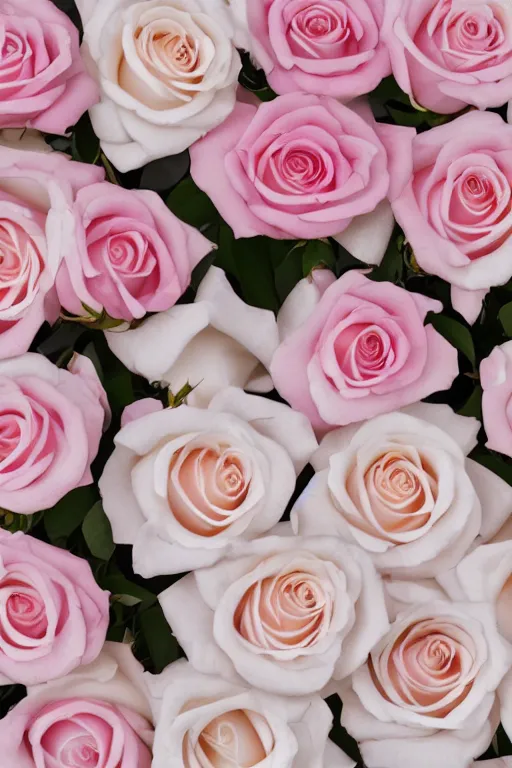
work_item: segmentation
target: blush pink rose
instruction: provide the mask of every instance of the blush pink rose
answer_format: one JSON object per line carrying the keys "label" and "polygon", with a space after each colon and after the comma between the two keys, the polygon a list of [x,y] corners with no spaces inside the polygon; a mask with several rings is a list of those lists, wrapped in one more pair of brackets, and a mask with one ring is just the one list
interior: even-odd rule
{"label": "blush pink rose", "polygon": [[128,321],[141,318],[148,312],[158,312],[167,310],[174,305],[189,285],[192,271],[197,264],[214,246],[196,230],[180,221],[166,206],[156,193],[145,190],[127,190],[105,182],[91,185],[79,191],[76,198],[75,211],[77,223],[77,247],[67,250],[57,278],[57,289],[60,302],[67,311],[76,315],[88,314],[86,306],[99,314],[104,309],[111,317]]}
{"label": "blush pink rose", "polygon": [[[400,143],[411,134],[411,129],[374,123],[369,108],[361,107],[361,115],[330,98],[294,92],[259,106],[239,102],[228,119],[191,148],[191,173],[196,184],[208,194],[237,237],[269,236],[273,238],[318,238],[337,235],[346,231],[354,218],[374,211],[389,192],[388,153],[400,152]],[[386,227],[386,244],[391,232]],[[407,174],[407,161],[403,169]]]}
{"label": "blush pink rose", "polygon": [[16,705],[0,723],[0,739],[4,764],[10,768],[142,768],[150,768],[153,734],[151,710],[143,678],[143,669],[133,656],[130,646],[117,643],[107,643],[97,660],[60,679],[28,689],[28,696]]}
{"label": "blush pink rose", "polygon": [[[64,253],[75,248],[72,225],[74,196],[80,187],[103,179],[104,170],[88,165],[69,161],[67,157],[57,153],[25,150],[26,146],[39,149],[33,136],[27,135],[17,141],[9,138],[10,149],[0,145],[0,256],[2,267],[0,278],[0,359],[16,356],[26,352],[43,322],[55,322],[60,312],[54,285],[57,270]],[[7,139],[2,135],[2,143]]]}
{"label": "blush pink rose", "polygon": [[442,306],[439,302],[386,282],[374,282],[358,271],[352,271],[337,280],[331,272],[317,270],[312,277],[302,280],[291,293],[280,311],[278,322],[281,343],[274,356],[270,370],[276,389],[293,407],[308,416],[316,430],[325,431],[335,426],[364,420],[415,402],[439,390],[448,389],[458,373],[457,351],[430,325],[423,325],[428,311],[441,312]]}
{"label": "blush pink rose", "polygon": [[381,38],[388,47],[394,75],[401,88],[421,106],[443,114],[455,113],[469,104],[483,109],[504,104],[512,97],[512,8],[508,0],[387,0]]}
{"label": "blush pink rose", "polygon": [[323,0],[313,3],[309,0],[265,0],[259,3],[245,0],[251,53],[266,72],[269,84],[278,94],[300,91],[339,98],[346,101],[370,92],[391,72],[388,51],[379,37],[384,14],[384,0],[357,0],[348,3],[343,0]]}
{"label": "blush pink rose", "polygon": [[51,0],[9,0],[0,5],[1,54],[0,67],[0,127],[32,127],[46,132],[62,134],[77,121],[86,110],[98,101],[99,91],[94,81],[86,72],[80,55],[78,30],[64,13],[57,8]]}
{"label": "blush pink rose", "polygon": [[32,685],[63,676],[82,664],[88,664],[98,656],[104,643],[109,619],[109,594],[101,590],[95,582],[88,562],[65,551],[19,532],[12,534],[0,529],[0,684],[20,683],[24,685]]}
{"label": "blush pink rose", "polygon": [[41,355],[28,353],[20,357],[0,362],[0,390],[2,394],[0,409],[0,507],[16,513],[28,514],[51,507],[72,489],[92,482],[90,464],[96,455],[106,416],[106,396],[89,359],[79,357],[72,362],[70,370],[60,369]]}
{"label": "blush pink rose", "polygon": [[486,446],[491,449],[512,457],[512,340],[502,345],[495,347],[490,356],[481,362],[480,369],[480,379],[483,390],[482,403],[483,421],[488,440]]}
{"label": "blush pink rose", "polygon": [[498,633],[494,611],[489,603],[450,602],[433,599],[405,611],[398,616],[387,635],[374,646],[366,662],[352,676],[351,685],[339,689],[343,702],[342,723],[359,742],[364,761],[368,768],[466,768],[488,748],[498,724],[496,692],[512,662],[512,648]]}
{"label": "blush pink rose", "polygon": [[[392,208],[412,247],[418,264],[427,272],[440,276],[451,284],[453,306],[470,322],[474,322],[480,311],[482,300],[489,288],[506,282],[512,277],[512,191],[512,128],[495,113],[473,111],[447,124],[416,136],[412,143],[413,175],[395,186],[391,198]],[[391,167],[391,175],[401,174],[401,169]]]}

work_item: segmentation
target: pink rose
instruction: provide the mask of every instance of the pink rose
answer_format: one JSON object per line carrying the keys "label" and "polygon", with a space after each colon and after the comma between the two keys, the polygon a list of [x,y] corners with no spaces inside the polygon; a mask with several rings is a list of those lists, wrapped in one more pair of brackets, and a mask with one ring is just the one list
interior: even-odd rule
{"label": "pink rose", "polygon": [[103,170],[89,165],[71,162],[64,155],[23,150],[27,142],[33,148],[33,137],[25,137],[15,143],[16,149],[0,146],[0,256],[2,263],[2,272],[0,276],[0,359],[16,356],[27,351],[38,330],[45,320],[52,323],[59,317],[59,307],[54,286],[55,278],[63,253],[75,247],[73,240],[73,205],[75,192],[84,185],[100,180],[104,174]]}
{"label": "pink rose", "polygon": [[0,67],[0,127],[32,127],[46,132],[62,134],[77,121],[86,110],[98,101],[99,91],[94,81],[86,72],[80,56],[78,31],[66,15],[57,8],[51,0],[9,0],[0,6],[0,28],[2,32],[2,57]]}
{"label": "pink rose", "polygon": [[[237,237],[269,236],[275,238],[318,238],[337,235],[346,230],[354,218],[374,211],[389,191],[388,152],[398,152],[403,137],[411,135],[411,129],[375,124],[368,108],[359,106],[362,116],[331,98],[298,93],[293,93],[258,106],[239,102],[228,119],[191,148],[191,173],[198,186],[208,194]],[[391,232],[386,218],[383,237],[388,242]]]}
{"label": "pink rose", "polygon": [[85,306],[99,313],[104,309],[112,317],[128,321],[143,317],[148,312],[160,312],[172,307],[188,287],[193,269],[212,248],[212,244],[196,230],[182,222],[173,215],[156,193],[144,190],[129,190],[104,182],[86,187],[78,192],[75,207],[77,222],[77,247],[68,249],[57,278],[57,289],[60,302],[67,311],[76,315],[88,314]]}
{"label": "pink rose", "polygon": [[265,0],[258,2],[243,0],[246,9],[251,53],[265,70],[269,83],[278,94],[300,91],[350,100],[373,90],[390,71],[389,54],[379,37],[384,14],[384,0],[358,0],[348,3],[341,0],[323,0],[313,3],[309,0]]}
{"label": "pink rose", "polygon": [[498,724],[496,691],[512,662],[512,648],[498,633],[493,609],[489,603],[453,602],[430,600],[400,614],[385,637],[374,646],[366,663],[353,673],[350,686],[341,687],[340,692],[343,702],[342,723],[359,742],[364,762],[370,768],[466,768],[487,749]]}
{"label": "pink rose", "polygon": [[28,514],[51,507],[72,489],[92,482],[90,464],[96,455],[105,419],[105,395],[90,361],[82,358],[80,366],[75,359],[70,371],[59,368],[41,355],[29,353],[20,357],[0,362],[0,390],[2,394],[0,409],[0,507],[17,513]]}
{"label": "pink rose", "polygon": [[486,444],[489,449],[498,451],[512,458],[512,340],[494,348],[490,356],[481,362],[480,369],[480,377],[483,390],[482,402],[483,420],[488,440]]}
{"label": "pink rose", "polygon": [[18,683],[32,685],[63,676],[82,664],[88,664],[97,657],[104,643],[109,619],[109,596],[96,585],[88,562],[68,552],[19,532],[14,534],[0,530],[0,684]]}
{"label": "pink rose", "polygon": [[[470,322],[474,322],[480,311],[482,300],[489,288],[507,282],[512,275],[512,215],[511,211],[512,157],[512,128],[495,113],[473,111],[451,122],[416,136],[412,143],[413,175],[395,186],[391,198],[393,210],[411,245],[418,263],[425,271],[439,276],[452,284],[452,305]],[[403,174],[398,166],[395,173]],[[392,166],[391,175],[396,176]]]}
{"label": "pink rose", "polygon": [[370,418],[418,401],[436,391],[449,388],[458,373],[457,351],[431,325],[423,326],[428,311],[439,312],[443,308],[439,302],[386,282],[373,282],[358,271],[350,271],[338,280],[328,271],[315,271],[312,277],[299,282],[281,308],[278,320],[281,343],[274,356],[270,370],[276,389],[296,409],[306,414],[315,428],[321,431]]}
{"label": "pink rose", "polygon": [[394,75],[400,86],[415,101],[424,107],[443,114],[457,112],[469,104],[483,109],[504,104],[512,97],[512,8],[507,0],[387,0],[382,33],[382,38],[389,50]]}
{"label": "pink rose", "polygon": [[107,642],[97,661],[63,678],[28,690],[28,696],[19,703],[0,722],[0,740],[4,765],[10,768],[72,768],[150,768],[153,735],[151,711],[143,677],[143,669],[133,656],[129,645]]}

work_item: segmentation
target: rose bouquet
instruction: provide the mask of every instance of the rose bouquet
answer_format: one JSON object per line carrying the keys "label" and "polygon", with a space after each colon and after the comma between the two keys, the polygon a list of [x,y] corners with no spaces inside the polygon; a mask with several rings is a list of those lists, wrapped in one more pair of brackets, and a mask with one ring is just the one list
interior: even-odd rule
{"label": "rose bouquet", "polygon": [[9,768],[501,768],[512,768],[512,126],[512,4],[505,0],[0,0],[0,765]]}

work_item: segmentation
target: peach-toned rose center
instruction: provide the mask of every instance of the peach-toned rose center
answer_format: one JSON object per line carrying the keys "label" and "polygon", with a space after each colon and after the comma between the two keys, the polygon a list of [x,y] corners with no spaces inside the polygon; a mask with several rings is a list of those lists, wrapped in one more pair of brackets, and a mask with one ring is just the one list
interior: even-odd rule
{"label": "peach-toned rose center", "polygon": [[356,463],[348,474],[346,486],[348,493],[361,514],[354,523],[363,530],[384,539],[393,541],[397,534],[414,531],[419,531],[428,523],[436,501],[438,488],[435,472],[425,457],[411,448],[407,452],[398,448],[384,453],[363,470]]}
{"label": "peach-toned rose center", "polygon": [[238,605],[234,619],[235,627],[242,637],[252,644],[265,649],[275,651],[309,647],[315,645],[328,629],[332,617],[333,601],[331,591],[326,589],[323,580],[314,574],[297,571],[265,578],[257,582],[249,588]]}
{"label": "peach-toned rose center", "polygon": [[199,83],[203,77],[199,74],[196,78],[195,73],[200,70],[201,60],[201,53],[198,41],[194,39],[180,23],[169,20],[159,22],[153,22],[137,29],[135,35],[135,42],[138,55],[148,70],[156,77],[165,83],[183,80],[189,83]]}
{"label": "peach-toned rose center", "polygon": [[374,682],[383,696],[398,705],[418,711],[427,708],[429,716],[443,718],[466,698],[473,684],[476,673],[474,642],[468,632],[443,617],[442,619],[424,619],[407,628],[394,642],[389,653],[385,651],[378,660],[370,658],[370,669]]}
{"label": "peach-toned rose center", "polygon": [[244,502],[249,492],[251,480],[250,469],[241,454],[229,446],[219,445],[218,450],[211,447],[197,448],[185,447],[176,452],[170,464],[168,484],[168,502],[174,516],[183,527],[198,535],[213,537],[226,529],[233,521],[233,517]]}
{"label": "peach-toned rose center", "polygon": [[189,734],[185,738],[183,748],[183,760],[185,768],[194,768],[199,765],[205,768],[251,768],[266,759],[274,749],[274,738],[267,722],[260,714],[247,710],[234,710],[222,714],[211,721],[202,731],[197,741],[196,745],[192,746]]}

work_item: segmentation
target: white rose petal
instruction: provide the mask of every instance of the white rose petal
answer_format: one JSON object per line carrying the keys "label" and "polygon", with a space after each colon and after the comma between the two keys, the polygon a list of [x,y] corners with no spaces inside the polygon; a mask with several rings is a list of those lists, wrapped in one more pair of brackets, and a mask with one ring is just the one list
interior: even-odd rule
{"label": "white rose petal", "polygon": [[298,696],[321,690],[331,678],[340,679],[352,673],[365,659],[369,651],[386,631],[388,622],[381,583],[367,556],[358,549],[346,546],[336,538],[272,536],[244,544],[240,543],[235,551],[215,566],[197,571],[172,585],[159,598],[167,619],[191,663],[204,674],[220,674],[233,682],[243,680],[270,692]]}
{"label": "white rose petal", "polygon": [[421,403],[404,410],[332,432],[326,436],[311,461],[317,473],[294,506],[291,517],[294,530],[302,535],[336,535],[350,543],[356,543],[368,553],[379,570],[396,578],[421,579],[437,576],[455,566],[471,549],[495,536],[512,512],[512,488],[492,472],[465,456],[475,445],[479,425],[477,420],[456,415],[449,407]]}
{"label": "white rose petal", "polygon": [[146,675],[146,680],[151,696],[156,725],[153,768],[194,768],[206,760],[208,765],[216,765],[225,760],[235,768],[250,765],[265,765],[286,768],[350,768],[355,764],[327,738],[333,720],[330,710],[320,697],[291,699],[276,696],[243,686],[227,682],[220,677],[201,674],[185,661],[177,661],[157,676]]}
{"label": "white rose petal", "polygon": [[92,73],[98,79],[102,92],[101,101],[90,110],[91,120],[106,155],[120,171],[126,172],[159,158],[181,152],[226,119],[234,107],[241,61],[234,44],[235,27],[226,11],[222,11],[218,0],[103,0],[80,0],[78,6],[84,26],[84,56]]}
{"label": "white rose petal", "polygon": [[295,413],[286,405],[274,402],[231,388],[216,396],[206,411],[186,406],[147,413],[126,423],[116,437],[116,447],[105,468],[99,483],[105,511],[110,520],[115,542],[133,544],[134,571],[146,577],[182,572],[215,564],[241,539],[251,539],[267,533],[278,523],[295,488],[296,478],[317,446],[311,426],[303,416]]}
{"label": "white rose petal", "polygon": [[215,394],[230,385],[250,389],[254,380],[259,392],[270,391],[273,387],[270,377],[262,379],[262,370],[268,369],[273,353],[278,345],[277,323],[272,312],[247,305],[234,293],[222,269],[211,267],[200,286],[194,304],[179,305],[146,319],[140,326],[132,330],[108,331],[105,335],[110,348],[126,367],[152,382],[165,381],[175,394],[188,383],[195,388],[186,401],[192,406],[206,407]]}

